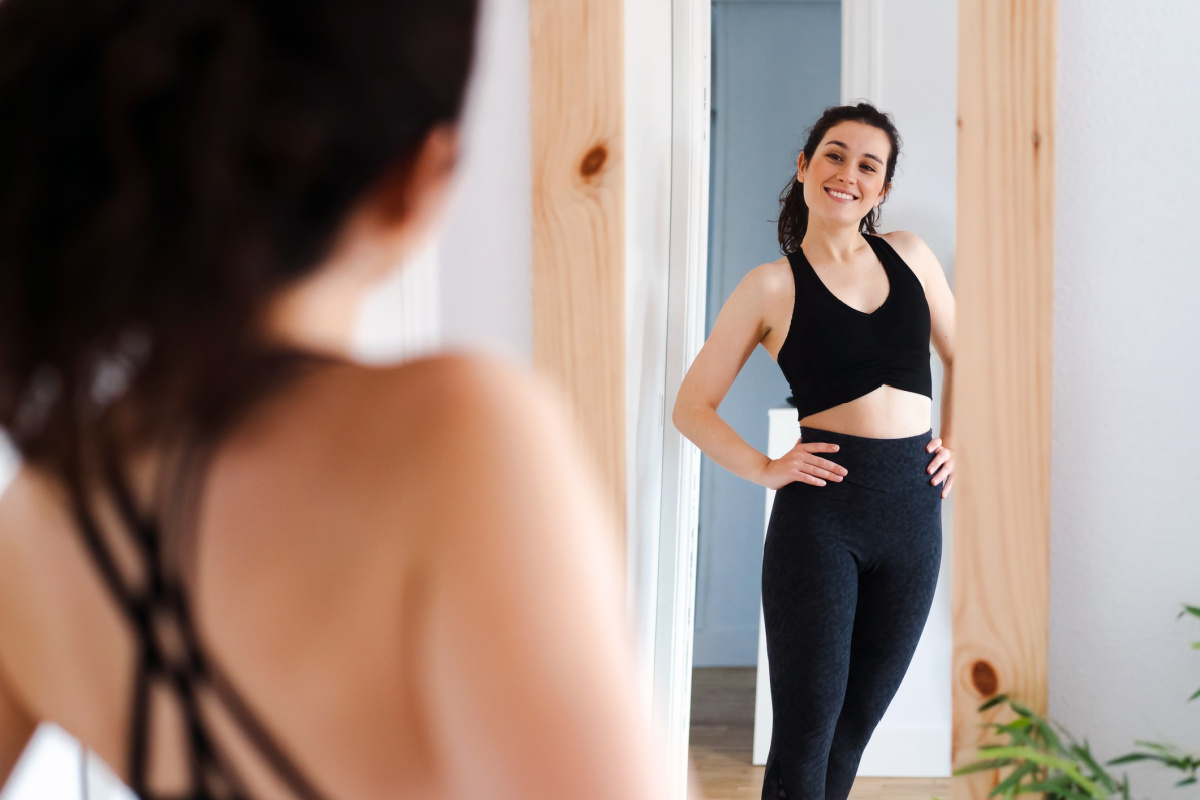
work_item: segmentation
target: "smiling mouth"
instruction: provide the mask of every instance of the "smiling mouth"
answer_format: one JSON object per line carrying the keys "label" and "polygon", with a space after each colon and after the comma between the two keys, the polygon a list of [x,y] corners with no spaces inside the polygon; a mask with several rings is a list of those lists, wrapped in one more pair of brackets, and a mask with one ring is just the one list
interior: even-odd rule
{"label": "smiling mouth", "polygon": [[825,192],[835,199],[845,202],[857,200],[858,198],[848,193],[836,190],[825,188]]}

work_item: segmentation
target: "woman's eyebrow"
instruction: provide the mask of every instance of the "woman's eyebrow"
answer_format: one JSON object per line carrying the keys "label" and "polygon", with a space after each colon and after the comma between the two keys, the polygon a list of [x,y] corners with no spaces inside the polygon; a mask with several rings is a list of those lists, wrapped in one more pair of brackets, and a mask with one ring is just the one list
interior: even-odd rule
{"label": "woman's eyebrow", "polygon": [[[830,140],[825,143],[828,145],[837,145],[845,149],[849,149],[845,143],[837,140]],[[864,153],[865,157],[872,159],[882,165],[884,161],[873,154],[868,153]]]}

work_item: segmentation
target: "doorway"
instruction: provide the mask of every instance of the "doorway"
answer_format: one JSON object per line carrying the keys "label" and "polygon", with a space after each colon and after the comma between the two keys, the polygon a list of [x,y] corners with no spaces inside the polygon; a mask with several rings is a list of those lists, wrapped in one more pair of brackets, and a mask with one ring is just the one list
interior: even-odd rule
{"label": "doorway", "polygon": [[[709,334],[723,304],[749,270],[780,257],[776,231],[779,194],[789,179],[806,130],[827,106],[838,104],[841,93],[841,0],[769,2],[712,0],[712,69],[710,198],[705,335]],[[706,798],[740,797],[762,783],[762,758],[753,758],[760,615],[760,579],[765,521],[763,488],[744,480],[701,457],[690,739],[689,751]],[[784,407],[790,390],[778,367],[762,349],[756,347],[721,406],[721,416],[759,452],[768,452],[769,409]]]}

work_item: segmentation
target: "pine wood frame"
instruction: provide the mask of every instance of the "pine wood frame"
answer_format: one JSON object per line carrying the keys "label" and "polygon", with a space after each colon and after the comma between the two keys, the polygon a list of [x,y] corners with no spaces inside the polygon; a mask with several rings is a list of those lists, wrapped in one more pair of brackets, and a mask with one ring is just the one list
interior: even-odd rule
{"label": "pine wood frame", "polygon": [[571,406],[598,465],[616,520],[625,521],[625,504],[624,181],[623,3],[619,0],[530,0],[531,72],[533,356],[536,368],[556,380]]}
{"label": "pine wood frame", "polygon": [[[979,702],[1004,691],[1045,712],[1047,695],[1054,158],[1057,0],[959,0],[959,116],[956,287],[959,315],[955,381],[957,443],[960,465],[955,504],[953,590],[953,765],[970,760],[981,737]],[[622,76],[622,7],[618,0],[531,0],[535,363],[560,381],[586,430],[617,510],[624,505],[624,432]],[[986,773],[952,781],[953,798],[983,798],[998,776]],[[693,492],[686,475],[677,475],[682,484],[672,491],[684,498]],[[692,558],[681,540],[672,555],[680,565]],[[685,634],[672,648],[690,653],[690,638]],[[703,169],[698,177],[681,174],[681,180],[705,182]],[[656,682],[655,692],[679,693]],[[696,125],[683,136],[701,136]],[[673,203],[685,206],[686,190]],[[686,567],[676,582],[687,584]]]}
{"label": "pine wood frame", "polygon": [[[959,476],[955,509],[952,608],[952,766],[974,759],[976,746],[985,737],[977,707],[986,698],[1003,691],[1043,714],[1046,709],[1049,624],[1050,460],[1057,0],[959,0],[958,141],[956,280],[958,323],[954,380]],[[984,798],[1000,777],[997,771],[953,779],[951,795],[956,800]]]}

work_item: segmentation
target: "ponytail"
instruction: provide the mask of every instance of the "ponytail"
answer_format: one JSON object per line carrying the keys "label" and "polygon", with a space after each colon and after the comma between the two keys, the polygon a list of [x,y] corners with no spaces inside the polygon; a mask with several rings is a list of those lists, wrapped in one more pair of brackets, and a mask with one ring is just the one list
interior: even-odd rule
{"label": "ponytail", "polygon": [[780,195],[780,215],[778,221],[778,236],[781,250],[785,255],[798,251],[807,228],[808,218],[808,209],[803,196],[803,185],[794,174]]}

